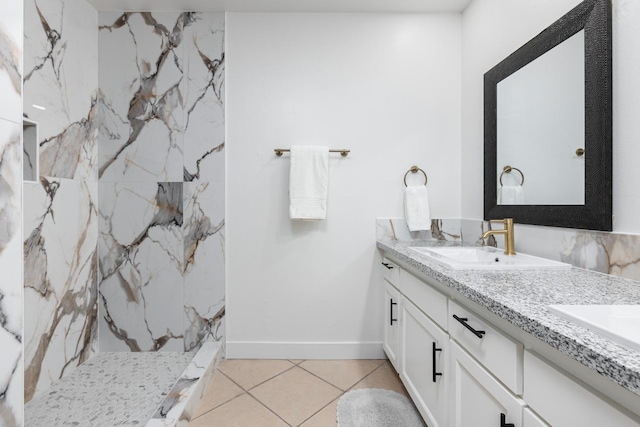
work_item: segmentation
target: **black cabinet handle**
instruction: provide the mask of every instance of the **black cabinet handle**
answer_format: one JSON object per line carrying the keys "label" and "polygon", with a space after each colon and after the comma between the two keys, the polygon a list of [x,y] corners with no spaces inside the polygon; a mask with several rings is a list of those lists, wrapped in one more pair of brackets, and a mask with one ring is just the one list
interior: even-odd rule
{"label": "black cabinet handle", "polygon": [[481,339],[486,332],[484,331],[476,330],[466,322],[468,321],[468,318],[461,318],[454,314],[453,318],[459,322],[475,335],[479,338]]}
{"label": "black cabinet handle", "polygon": [[500,416],[500,427],[515,427],[513,423],[506,423],[506,415],[503,413],[501,413]]}
{"label": "black cabinet handle", "polygon": [[436,382],[437,376],[442,376],[442,373],[440,373],[436,372],[437,368],[436,367],[436,352],[442,351],[442,349],[436,347],[436,342],[432,342],[432,378],[434,383]]}
{"label": "black cabinet handle", "polygon": [[394,267],[387,263],[383,262],[382,261],[382,265],[386,267],[386,268],[390,270],[394,268]]}
{"label": "black cabinet handle", "polygon": [[398,304],[394,302],[393,303],[393,299],[390,299],[390,325],[393,326],[393,322],[398,320],[393,318],[393,306]]}

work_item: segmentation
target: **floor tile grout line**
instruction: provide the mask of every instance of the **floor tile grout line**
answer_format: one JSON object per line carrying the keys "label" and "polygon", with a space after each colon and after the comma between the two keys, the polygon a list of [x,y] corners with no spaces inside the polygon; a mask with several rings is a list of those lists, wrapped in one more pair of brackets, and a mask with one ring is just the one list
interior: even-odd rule
{"label": "floor tile grout line", "polygon": [[[401,378],[399,373],[395,371],[395,368],[389,363],[389,368],[393,371],[391,372],[395,372],[394,376],[396,377],[400,385],[405,392],[404,394],[408,397],[410,398],[410,396]],[[364,378],[353,386],[348,390],[346,391],[352,391],[353,389],[357,384],[373,374],[373,373],[382,368],[385,366],[385,362],[377,368]]]}
{"label": "floor tile grout line", "polygon": [[294,364],[292,366],[277,374],[254,386],[247,390],[245,391],[249,392],[271,380],[272,380],[277,377],[292,369],[293,369],[298,366]]}
{"label": "floor tile grout line", "polygon": [[285,420],[278,414],[261,401],[255,396],[249,392],[245,392],[259,403],[262,406],[272,413],[277,417],[283,421],[287,426],[292,427],[293,427],[290,423]]}
{"label": "floor tile grout line", "polygon": [[381,365],[377,367],[367,374],[358,380],[348,388],[343,390],[342,388],[336,385],[308,370],[303,367],[298,365],[299,367],[307,372],[339,390],[344,393],[349,390],[363,380],[381,367],[383,365]]}
{"label": "floor tile grout line", "polygon": [[308,370],[301,366],[297,366],[306,372],[317,378],[340,391],[342,393],[345,391],[341,388],[333,384],[327,380],[323,378]]}
{"label": "floor tile grout line", "polygon": [[367,375],[360,380],[355,384],[345,391],[345,393],[349,391],[352,391],[354,387],[364,380],[372,375],[384,366],[384,363],[383,363]]}
{"label": "floor tile grout line", "polygon": [[221,371],[217,371],[224,376],[230,381],[237,386],[245,393],[247,392],[247,390],[235,381],[230,377],[223,372]]}
{"label": "floor tile grout line", "polygon": [[[232,378],[221,371],[218,371],[243,390],[243,394],[246,394],[250,396],[257,401],[260,405],[264,407],[284,422],[287,426],[292,427],[291,425],[276,413],[267,406],[255,396],[250,392],[253,390],[263,384],[281,375],[298,366],[298,365],[292,362],[288,359],[284,359],[293,365],[279,373],[248,389],[246,389],[235,381]],[[242,394],[235,397],[227,402],[226,403],[239,397],[243,395]],[[267,359],[270,360],[279,360],[277,359]]]}
{"label": "floor tile grout line", "polygon": [[[348,392],[353,390],[353,386],[354,387],[363,381],[385,365],[386,360],[385,360],[369,373],[360,379],[354,384],[349,388],[343,391],[340,396],[338,396],[302,422],[298,427],[308,421],[335,401],[339,400],[343,396]],[[317,376],[311,372],[307,371],[308,372],[317,377]],[[335,387],[341,390],[341,389],[334,385],[329,383]],[[323,381],[328,382],[324,378]],[[305,368],[299,366],[303,369]],[[319,377],[318,377],[318,378],[323,379]]]}
{"label": "floor tile grout line", "polygon": [[306,419],[301,422],[298,426],[298,427],[301,426],[312,418],[320,412],[329,406],[334,402],[339,400],[345,393],[346,392],[342,392],[342,394],[332,400],[324,406],[310,416]]}
{"label": "floor tile grout line", "polygon": [[[250,391],[255,389],[261,385],[280,376],[293,369],[297,367],[307,372],[304,368],[298,366],[306,360],[302,360],[299,364],[292,363],[289,359],[285,359],[294,365],[269,379],[251,388],[251,389],[246,392],[251,396],[263,406],[273,413],[290,427],[294,427],[285,420],[278,414],[261,401],[258,397],[253,395]],[[335,388],[338,388],[331,384],[329,384]]]}
{"label": "floor tile grout line", "polygon": [[193,421],[214,410],[225,404],[230,402],[243,395],[243,394],[247,394],[247,391],[243,389],[240,385],[236,383],[230,378],[222,372],[220,371],[216,371],[218,372],[225,377],[234,384],[239,387],[242,392],[242,393],[227,400],[215,406],[210,408],[201,414],[196,417],[193,418],[189,421]]}
{"label": "floor tile grout line", "polygon": [[[242,386],[231,378],[230,376],[221,371],[219,371],[235,384],[243,390],[243,391],[248,392],[261,385],[286,372],[296,367],[297,365],[292,362],[291,362],[287,359],[262,359],[265,360],[285,360],[292,364],[293,365],[289,367],[283,371],[282,371],[255,385],[250,388],[246,388]],[[250,360],[252,359],[248,359],[246,360]]]}

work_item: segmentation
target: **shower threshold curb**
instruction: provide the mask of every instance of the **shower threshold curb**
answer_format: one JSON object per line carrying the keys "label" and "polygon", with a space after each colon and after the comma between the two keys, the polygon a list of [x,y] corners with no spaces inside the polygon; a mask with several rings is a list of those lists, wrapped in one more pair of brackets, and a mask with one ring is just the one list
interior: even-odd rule
{"label": "shower threshold curb", "polygon": [[187,366],[163,402],[155,412],[152,418],[147,422],[146,427],[182,427],[187,425],[191,419],[195,408],[201,398],[205,388],[213,375],[222,358],[221,342],[205,342]]}

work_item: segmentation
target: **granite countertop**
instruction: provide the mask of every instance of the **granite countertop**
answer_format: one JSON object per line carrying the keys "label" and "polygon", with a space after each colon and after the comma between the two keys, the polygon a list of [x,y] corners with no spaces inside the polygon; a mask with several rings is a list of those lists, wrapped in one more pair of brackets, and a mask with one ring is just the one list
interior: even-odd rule
{"label": "granite countertop", "polygon": [[568,270],[490,271],[454,270],[431,260],[427,257],[410,250],[408,246],[444,246],[452,243],[434,241],[406,242],[384,238],[377,241],[377,247],[389,255],[456,291],[500,317],[632,392],[640,397],[640,352],[618,344],[605,337],[560,317],[549,311],[546,306],[554,304],[618,304],[623,305],[640,304],[640,284],[635,281],[576,268]]}

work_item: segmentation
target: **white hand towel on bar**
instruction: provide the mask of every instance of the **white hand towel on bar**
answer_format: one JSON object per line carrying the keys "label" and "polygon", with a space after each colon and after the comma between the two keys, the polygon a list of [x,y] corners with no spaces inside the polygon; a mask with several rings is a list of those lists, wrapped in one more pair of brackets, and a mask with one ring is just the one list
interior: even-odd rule
{"label": "white hand towel on bar", "polygon": [[525,203],[524,196],[524,190],[522,185],[505,185],[500,188],[498,194],[498,204],[505,205],[522,205]]}
{"label": "white hand towel on bar", "polygon": [[328,147],[320,146],[291,146],[290,151],[290,187],[289,191],[290,201],[290,218],[298,220],[324,220],[326,216],[326,207],[328,188],[329,166],[329,152]]}
{"label": "white hand towel on bar", "polygon": [[431,222],[428,191],[426,185],[420,185],[418,186],[409,186],[405,188],[404,200],[405,220],[410,231],[414,231],[431,230]]}

